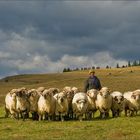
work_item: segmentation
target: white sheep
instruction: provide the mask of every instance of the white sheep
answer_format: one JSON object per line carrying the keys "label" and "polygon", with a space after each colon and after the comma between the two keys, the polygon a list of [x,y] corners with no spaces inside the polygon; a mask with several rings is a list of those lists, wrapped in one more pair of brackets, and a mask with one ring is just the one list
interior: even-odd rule
{"label": "white sheep", "polygon": [[36,89],[31,89],[30,91],[29,89],[27,94],[30,104],[30,112],[32,115],[32,119],[34,120],[38,120],[38,113],[37,115],[38,107],[38,101],[40,96]]}
{"label": "white sheep", "polygon": [[136,115],[139,109],[140,111],[140,95],[139,91],[135,91],[133,92],[126,92],[124,93],[125,103],[125,116],[133,116],[136,111]]}
{"label": "white sheep", "polygon": [[73,119],[73,113],[72,104],[72,100],[74,96],[75,92],[76,94],[77,88],[76,87],[70,88],[72,87],[64,87],[63,90],[64,93],[66,94],[68,102],[68,108],[69,106],[68,111],[68,117],[69,119]]}
{"label": "white sheep", "polygon": [[45,120],[46,118],[46,114],[48,117],[48,121],[49,119],[50,121],[52,116],[52,120],[53,118],[55,114],[56,101],[54,97],[53,98],[53,93],[48,90],[44,90],[38,101],[38,109],[39,121],[43,120],[41,119]]}
{"label": "white sheep", "polygon": [[23,119],[24,121],[26,117],[27,119],[30,109],[30,103],[28,99],[27,93],[28,91],[27,92],[26,88],[22,88],[18,89],[18,91],[16,93],[16,109],[18,113],[18,119],[19,117],[19,113]]}
{"label": "white sheep", "polygon": [[94,117],[94,113],[97,111],[96,102],[98,91],[99,90],[93,89],[89,90],[87,92],[88,103],[87,114],[88,119],[92,119]]}
{"label": "white sheep", "polygon": [[76,118],[78,118],[81,122],[83,119],[83,115],[87,112],[88,102],[88,98],[86,94],[82,92],[79,92],[75,94],[73,98],[72,103],[73,111],[76,116]]}
{"label": "white sheep", "polygon": [[72,87],[71,89],[74,93],[75,94],[79,92],[79,89],[76,87]]}
{"label": "white sheep", "polygon": [[79,89],[76,87],[65,86],[63,89],[63,91],[67,91],[65,92],[69,91],[73,91],[75,95],[78,91],[79,93]]}
{"label": "white sheep", "polygon": [[109,88],[105,87],[101,87],[103,88],[100,90],[98,95],[97,96],[96,105],[100,112],[100,116],[101,118],[105,118],[109,116],[109,110],[111,109],[112,103],[112,95],[111,97]]}
{"label": "white sheep", "polygon": [[5,114],[6,112],[5,117],[8,117],[10,113],[11,117],[16,118],[17,117],[16,104],[16,93],[17,89],[13,89],[8,93],[7,94],[5,98]]}
{"label": "white sheep", "polygon": [[124,98],[122,93],[118,91],[115,91],[111,93],[111,95],[113,98],[113,103],[111,108],[112,114],[113,117],[117,117],[121,115],[120,114],[124,109],[124,105],[125,101],[124,103]]}
{"label": "white sheep", "polygon": [[54,95],[60,92],[60,89],[56,88],[49,88],[48,90],[54,94],[52,95]]}
{"label": "white sheep", "polygon": [[55,95],[56,101],[56,106],[55,115],[58,116],[60,115],[61,121],[64,121],[64,117],[68,114],[68,102],[66,93],[62,92],[59,93]]}
{"label": "white sheep", "polygon": [[39,87],[36,89],[39,94],[43,94],[41,93],[47,88],[43,87]]}

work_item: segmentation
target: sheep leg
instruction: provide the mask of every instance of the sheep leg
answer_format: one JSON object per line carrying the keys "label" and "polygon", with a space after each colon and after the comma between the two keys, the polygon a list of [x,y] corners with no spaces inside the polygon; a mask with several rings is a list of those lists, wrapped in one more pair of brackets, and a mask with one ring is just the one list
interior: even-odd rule
{"label": "sheep leg", "polygon": [[33,112],[32,115],[32,119],[34,120],[38,120],[39,118],[39,116],[37,112]]}
{"label": "sheep leg", "polygon": [[42,116],[43,121],[44,120],[46,119],[46,115],[44,113]]}
{"label": "sheep leg", "polygon": [[109,116],[109,112],[105,112],[105,118],[108,118]]}
{"label": "sheep leg", "polygon": [[106,113],[104,112],[102,112],[102,119],[105,119],[106,117]]}
{"label": "sheep leg", "polygon": [[51,121],[52,116],[50,115],[48,115],[48,121]]}
{"label": "sheep leg", "polygon": [[100,118],[104,119],[105,117],[105,112],[101,112],[100,110]]}
{"label": "sheep leg", "polygon": [[114,119],[115,115],[115,111],[112,110],[112,116]]}
{"label": "sheep leg", "polygon": [[86,118],[89,120],[93,119],[92,118],[92,111],[88,111],[90,112],[86,113]]}
{"label": "sheep leg", "polygon": [[56,115],[54,114],[53,113],[52,118],[53,121],[56,120]]}
{"label": "sheep leg", "polygon": [[27,112],[25,111],[26,112],[22,112],[23,120],[24,122],[27,117]]}
{"label": "sheep leg", "polygon": [[79,121],[83,121],[83,115],[80,115],[79,117]]}
{"label": "sheep leg", "polygon": [[77,119],[76,114],[73,114],[73,119],[76,120]]}
{"label": "sheep leg", "polygon": [[36,112],[32,112],[32,119],[35,120],[36,120]]}
{"label": "sheep leg", "polygon": [[127,109],[125,107],[125,115],[127,118],[128,113],[127,115]]}
{"label": "sheep leg", "polygon": [[64,115],[62,114],[60,114],[61,120],[63,123],[64,119]]}
{"label": "sheep leg", "polygon": [[42,119],[42,114],[39,114],[39,121],[43,120]]}
{"label": "sheep leg", "polygon": [[120,117],[120,110],[118,108],[117,113],[117,117]]}

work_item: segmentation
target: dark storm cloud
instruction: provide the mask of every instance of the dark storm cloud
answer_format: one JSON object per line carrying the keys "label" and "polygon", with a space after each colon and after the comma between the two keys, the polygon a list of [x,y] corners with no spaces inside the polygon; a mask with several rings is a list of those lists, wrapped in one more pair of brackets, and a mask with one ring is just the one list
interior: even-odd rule
{"label": "dark storm cloud", "polygon": [[[72,66],[97,65],[103,66],[108,64],[112,65],[118,62],[125,63],[129,60],[139,59],[140,43],[139,39],[140,35],[140,20],[139,16],[140,12],[140,2],[124,2],[118,1],[114,2],[108,1],[99,1],[101,2],[93,1],[60,1],[28,1],[13,1],[9,2],[9,1],[4,2],[0,1],[0,55],[1,61],[0,65],[3,69],[0,74],[0,76],[5,69],[8,69],[4,71],[8,73],[48,72],[55,72],[61,70],[63,67]],[[70,62],[71,59],[76,61]],[[44,69],[44,65],[48,67]]]}

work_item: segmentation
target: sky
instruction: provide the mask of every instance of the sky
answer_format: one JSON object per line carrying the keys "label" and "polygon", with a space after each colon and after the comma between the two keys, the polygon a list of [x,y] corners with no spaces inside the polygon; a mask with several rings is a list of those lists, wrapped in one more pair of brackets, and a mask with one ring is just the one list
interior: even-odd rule
{"label": "sky", "polygon": [[111,1],[100,0],[98,1],[85,1],[75,0],[71,1],[59,0],[44,1],[30,0],[29,1],[23,0],[13,0],[9,1],[0,1],[0,77],[20,74],[41,73],[49,73],[62,72],[63,69],[68,67],[72,68],[76,68],[96,66],[105,67],[108,65],[114,68],[118,62],[121,65],[127,65],[128,61],[139,60],[140,58],[140,8],[140,1]]}

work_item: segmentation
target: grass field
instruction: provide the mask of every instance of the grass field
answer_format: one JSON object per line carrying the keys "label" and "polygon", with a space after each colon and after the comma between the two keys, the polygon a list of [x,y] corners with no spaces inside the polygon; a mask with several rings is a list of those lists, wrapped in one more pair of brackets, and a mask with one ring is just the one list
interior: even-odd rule
{"label": "grass field", "polygon": [[[83,88],[84,82],[88,76],[88,71],[77,71],[73,72],[66,73],[48,74],[24,75],[8,77],[4,79],[0,80],[0,140],[24,140],[22,139],[30,140],[34,139],[35,140],[80,140],[104,140],[140,140],[140,115],[133,117],[125,117],[123,113],[121,118],[111,118],[104,120],[99,120],[97,111],[96,116],[93,121],[84,121],[82,122],[76,121],[56,122],[58,121],[52,122],[44,121],[40,122],[29,120],[27,120],[24,122],[21,120],[18,121],[13,119],[8,118],[8,119],[4,118],[4,99],[7,92],[13,88],[25,87],[30,88],[36,88],[40,86],[44,86],[48,88],[51,87],[56,87],[61,89],[65,86],[74,86],[78,87],[82,92]],[[131,67],[133,68],[105,69],[96,70],[96,74],[101,81],[102,86],[108,86],[112,91],[117,90],[123,92],[131,90],[140,89],[140,67]]]}

